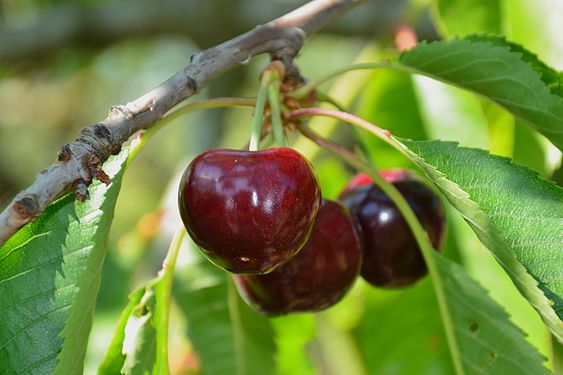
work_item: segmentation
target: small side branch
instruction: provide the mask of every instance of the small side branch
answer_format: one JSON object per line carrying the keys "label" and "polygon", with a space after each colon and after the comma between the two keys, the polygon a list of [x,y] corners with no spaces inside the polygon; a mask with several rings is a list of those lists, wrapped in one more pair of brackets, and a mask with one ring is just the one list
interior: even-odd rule
{"label": "small side branch", "polygon": [[190,64],[157,87],[135,100],[124,105],[113,106],[105,120],[82,129],[77,140],[62,147],[55,163],[40,172],[31,186],[20,192],[0,214],[0,245],[4,243],[19,229],[30,221],[38,217],[53,200],[67,192],[74,192],[79,200],[84,200],[88,198],[87,188],[94,178],[106,183],[111,182],[103,171],[102,166],[109,156],[119,152],[123,143],[138,131],[149,128],[164,116],[164,114],[184,100],[195,94],[210,81],[231,68],[259,54],[269,53],[275,58],[290,64],[302,46],[306,37],[317,30],[332,19],[344,13],[365,0],[314,0],[277,19],[221,44],[193,55]]}

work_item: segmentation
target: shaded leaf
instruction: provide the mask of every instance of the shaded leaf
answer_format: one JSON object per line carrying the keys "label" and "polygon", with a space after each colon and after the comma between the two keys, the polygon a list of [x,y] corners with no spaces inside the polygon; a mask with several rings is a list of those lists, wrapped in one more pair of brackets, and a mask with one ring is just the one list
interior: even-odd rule
{"label": "shaded leaf", "polygon": [[511,322],[507,314],[488,294],[476,281],[469,277],[461,267],[435,252],[431,250],[431,255],[434,259],[441,280],[442,288],[440,292],[444,294],[455,337],[457,348],[450,346],[451,351],[458,351],[454,354],[459,357],[465,374],[547,374],[551,373],[541,364],[546,360],[526,340],[524,333]]}
{"label": "shaded leaf", "polygon": [[200,360],[203,374],[207,375],[222,374],[244,375],[249,374],[261,375],[271,373],[275,366],[275,357],[276,351],[273,327],[269,320],[255,312],[240,299],[233,282],[228,274],[210,263],[193,251],[194,261],[180,270],[175,289],[175,298],[188,320],[188,336]]}
{"label": "shaded leaf", "polygon": [[[357,340],[359,349],[364,359],[366,367],[370,374],[380,374],[395,373],[405,375],[432,374],[453,374],[454,372],[436,298],[429,277],[414,286],[397,290],[388,290],[366,287],[366,301],[365,312],[358,325],[353,332]],[[416,352],[416,356],[411,355]]]}

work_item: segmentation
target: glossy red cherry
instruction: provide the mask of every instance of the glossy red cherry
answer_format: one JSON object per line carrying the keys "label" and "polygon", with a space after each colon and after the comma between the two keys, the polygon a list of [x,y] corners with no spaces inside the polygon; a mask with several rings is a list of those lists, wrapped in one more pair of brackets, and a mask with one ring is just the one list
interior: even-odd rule
{"label": "glossy red cherry", "polygon": [[339,301],[351,287],[359,272],[362,258],[362,243],[354,220],[346,208],[339,203],[324,200],[309,241],[299,253],[287,263],[273,272],[262,275],[240,275],[234,277],[239,292],[246,302],[265,315],[281,315],[293,312],[316,311],[329,307]]}
{"label": "glossy red cherry", "polygon": [[[364,244],[364,255],[361,276],[372,285],[383,287],[397,287],[409,285],[417,281],[428,272],[421,252],[407,224],[398,210],[389,197],[379,188],[373,184],[353,187],[341,195],[340,199],[350,210],[357,219],[361,227]],[[442,203],[432,189],[408,172],[395,170],[391,172],[382,171],[381,175],[395,186],[406,200],[428,234],[434,249],[440,249],[445,229],[445,213]]]}
{"label": "glossy red cherry", "polygon": [[190,236],[212,262],[233,273],[266,273],[280,266],[296,254],[307,241],[320,207],[321,195],[317,179],[309,162],[297,152],[288,148],[273,148],[259,151],[246,151],[222,149],[213,149],[200,154],[190,163],[181,180],[179,192],[179,206],[182,219]]}

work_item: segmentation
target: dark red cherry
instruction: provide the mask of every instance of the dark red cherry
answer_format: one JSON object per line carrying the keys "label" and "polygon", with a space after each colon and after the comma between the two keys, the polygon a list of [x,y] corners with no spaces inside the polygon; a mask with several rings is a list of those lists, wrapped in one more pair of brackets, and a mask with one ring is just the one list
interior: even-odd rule
{"label": "dark red cherry", "polygon": [[[383,287],[397,287],[409,285],[417,281],[428,272],[421,252],[408,226],[400,213],[389,197],[378,187],[372,184],[353,187],[341,195],[340,199],[350,210],[357,219],[361,227],[364,244],[364,255],[361,276],[372,285]],[[431,188],[408,172],[403,170],[381,171],[382,176],[396,187],[406,200],[428,234],[434,249],[440,249],[445,229],[445,213],[441,201]]]}
{"label": "dark red cherry", "polygon": [[239,292],[246,302],[265,315],[281,315],[293,312],[316,311],[329,307],[339,301],[349,289],[359,273],[362,256],[362,243],[354,220],[346,208],[339,203],[324,200],[309,241],[297,255],[284,265],[271,273],[260,275],[238,275],[234,277]]}
{"label": "dark red cherry", "polygon": [[213,149],[200,154],[190,163],[181,180],[179,191],[179,204],[181,216],[188,233],[206,256],[215,264],[233,273],[250,273],[255,274],[269,272],[285,263],[299,251],[308,239],[321,203],[321,195],[317,179],[309,162],[297,152],[288,148],[274,148],[258,151],[246,151],[222,149]]}

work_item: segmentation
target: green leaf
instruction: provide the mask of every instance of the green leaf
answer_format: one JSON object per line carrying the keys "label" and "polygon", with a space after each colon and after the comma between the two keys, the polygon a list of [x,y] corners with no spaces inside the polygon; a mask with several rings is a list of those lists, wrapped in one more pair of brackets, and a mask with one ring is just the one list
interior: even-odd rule
{"label": "green leaf", "polygon": [[172,283],[177,258],[186,231],[182,228],[177,234],[172,241],[161,271],[159,271],[158,276],[148,281],[129,296],[129,303],[122,312],[116,331],[105,357],[98,371],[98,375],[127,374],[150,374],[165,375],[169,373],[168,362],[168,324]]}
{"label": "green leaf", "polygon": [[557,94],[561,92],[561,84],[558,75],[521,46],[507,42],[501,37],[473,35],[462,39],[454,39],[429,43],[423,43],[401,55],[400,64],[415,73],[426,75],[435,79],[461,87],[484,96],[502,106],[515,115],[525,121],[545,136],[559,149],[563,149],[563,129],[561,125],[563,117],[563,99]]}
{"label": "green leaf", "polygon": [[144,286],[132,292],[129,296],[129,302],[123,310],[121,314],[115,330],[115,334],[109,346],[105,356],[98,370],[98,375],[111,375],[120,373],[125,361],[125,356],[122,352],[123,344],[125,337],[125,328],[134,308],[140,302],[144,292]]}
{"label": "green leaf", "polygon": [[481,241],[490,249],[521,292],[536,309],[551,330],[559,339],[563,341],[563,325],[561,321],[563,314],[563,253],[560,248],[563,241],[563,189],[540,178],[536,173],[512,163],[509,159],[491,155],[482,150],[457,147],[457,143],[436,141],[422,142],[400,140],[413,159],[434,182],[474,230]]}
{"label": "green leaf", "polygon": [[467,275],[461,267],[435,252],[430,252],[437,267],[443,289],[439,292],[444,294],[449,316],[452,322],[457,348],[450,347],[451,351],[458,350],[454,355],[460,358],[464,374],[547,374],[551,373],[541,364],[546,360],[526,341],[524,333],[511,322],[507,314],[488,294],[477,282]]}
{"label": "green leaf", "polygon": [[531,169],[539,173],[544,176],[547,174],[546,157],[546,152],[541,141],[540,135],[529,128],[524,126],[519,121],[518,120],[515,125],[513,134],[514,140],[512,161],[517,164]]}
{"label": "green leaf", "polygon": [[548,87],[553,94],[562,96],[563,90],[562,92],[563,86],[560,75],[556,70],[550,67],[538,58],[538,56],[528,50],[521,45],[507,40],[504,37],[496,35],[483,35],[476,34],[470,35],[464,39],[477,42],[487,42],[499,47],[509,47],[510,52],[520,54],[520,58],[530,66],[535,71],[540,74],[540,78]]}
{"label": "green leaf", "polygon": [[365,170],[370,176],[393,201],[408,224],[421,250],[429,271],[443,322],[455,371],[459,374],[480,374],[484,373],[499,374],[515,373],[520,374],[548,374],[547,369],[542,366],[543,360],[535,348],[528,343],[522,331],[514,326],[505,312],[475,281],[465,274],[463,269],[434,250],[426,233],[404,198],[396,189],[368,166]]}
{"label": "green leaf", "polygon": [[447,374],[454,373],[438,307],[430,279],[427,278],[411,287],[395,290],[391,290],[366,287],[365,311],[358,325],[353,331],[366,366],[370,374]]}
{"label": "green leaf", "polygon": [[501,0],[435,0],[434,15],[441,33],[446,36],[451,35],[455,35],[460,36],[476,32],[483,32],[500,33],[502,24],[501,13]]}
{"label": "green leaf", "polygon": [[142,375],[152,373],[156,358],[156,342],[157,330],[153,323],[156,307],[156,299],[154,289],[148,287],[145,291],[141,300],[132,310],[124,330],[124,338],[122,352],[125,357],[121,373],[129,375]]}
{"label": "green leaf", "polygon": [[120,186],[124,163],[129,153],[125,150],[105,164],[104,169],[114,181],[108,186],[95,181],[89,189],[90,199],[83,203],[68,195],[51,204],[38,220],[26,226],[8,241],[0,250],[0,362],[2,369],[11,373],[36,373],[77,374],[81,373],[97,293],[99,288],[102,265],[107,251],[106,243]]}
{"label": "green leaf", "polygon": [[192,255],[194,256],[193,262],[180,270],[176,281],[175,296],[188,321],[188,336],[200,360],[203,374],[207,375],[222,374],[244,375],[249,374],[261,375],[271,373],[275,367],[275,357],[276,351],[273,326],[267,318],[255,312],[240,299],[230,276],[206,260],[194,250]]}

